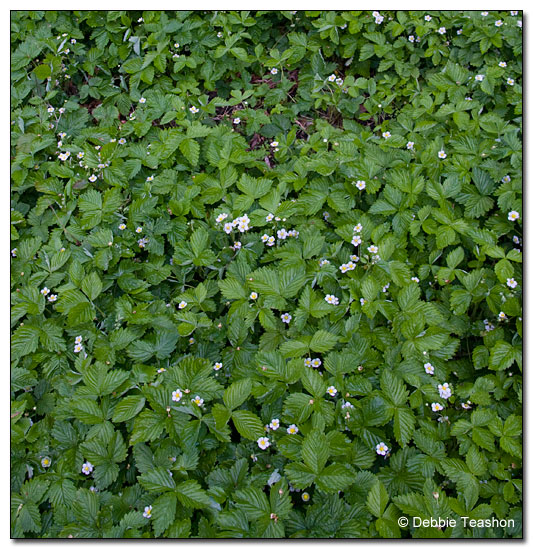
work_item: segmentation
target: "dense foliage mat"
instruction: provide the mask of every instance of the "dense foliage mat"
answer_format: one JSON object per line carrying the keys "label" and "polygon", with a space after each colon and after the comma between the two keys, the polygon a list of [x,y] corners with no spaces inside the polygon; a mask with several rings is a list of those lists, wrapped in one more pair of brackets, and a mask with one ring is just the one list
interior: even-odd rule
{"label": "dense foliage mat", "polygon": [[[11,356],[11,520],[13,537],[520,537],[522,480],[521,271],[522,183],[521,124],[522,23],[519,12],[32,12],[12,12]],[[456,519],[456,526],[417,525],[416,519]]]}

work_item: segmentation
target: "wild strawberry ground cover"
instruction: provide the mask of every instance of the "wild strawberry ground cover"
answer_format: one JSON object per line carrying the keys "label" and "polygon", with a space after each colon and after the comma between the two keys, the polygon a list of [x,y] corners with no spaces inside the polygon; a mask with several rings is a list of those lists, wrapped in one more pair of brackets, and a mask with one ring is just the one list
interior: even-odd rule
{"label": "wild strawberry ground cover", "polygon": [[[522,311],[522,164],[521,141],[522,24],[520,12],[304,12],[20,11],[11,13],[11,296],[11,537],[389,538],[424,537],[500,538],[522,536]],[[415,519],[456,519],[455,527],[416,526]]]}

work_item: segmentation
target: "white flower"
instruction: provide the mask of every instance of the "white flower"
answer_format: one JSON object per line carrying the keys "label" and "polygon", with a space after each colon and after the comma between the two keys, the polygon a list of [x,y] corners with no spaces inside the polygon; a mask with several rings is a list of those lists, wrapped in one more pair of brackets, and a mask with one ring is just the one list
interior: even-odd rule
{"label": "white flower", "polygon": [[178,305],[178,308],[181,309],[185,308],[187,306],[187,302],[182,300]]}
{"label": "white flower", "polygon": [[434,375],[434,368],[432,364],[428,362],[424,364],[424,368],[426,373],[430,375]]}
{"label": "white flower", "polygon": [[321,259],[319,263],[319,266],[322,267],[322,266],[330,264],[330,261],[326,259]]}
{"label": "white flower", "polygon": [[76,344],[74,347],[74,352],[77,353],[81,352],[83,350],[83,346],[80,344]]}
{"label": "white flower", "polygon": [[92,472],[94,468],[92,464],[91,463],[87,461],[88,462],[83,463],[81,471],[86,475],[88,475]]}
{"label": "white flower", "polygon": [[466,97],[465,100],[468,101],[472,101],[472,98],[470,97]]}
{"label": "white flower", "polygon": [[508,220],[513,221],[515,221],[519,219],[520,217],[519,213],[516,211],[510,211],[508,215]]}
{"label": "white flower", "polygon": [[328,78],[328,81],[333,82],[337,79],[336,78],[335,74],[331,74]]}
{"label": "white flower", "polygon": [[239,117],[237,117],[233,119],[233,124],[237,125],[240,124],[241,120]]}
{"label": "white flower", "polygon": [[190,112],[194,114],[198,113],[199,111],[199,109],[197,107],[193,106],[192,105],[189,109]]}
{"label": "white flower", "polygon": [[354,226],[353,231],[358,233],[362,231],[363,227],[362,227],[361,223],[358,223],[358,224]]}
{"label": "white flower", "polygon": [[432,403],[431,406],[433,412],[437,412],[443,410],[444,407],[439,403]]}
{"label": "white flower", "polygon": [[502,179],[502,183],[509,183],[511,181],[511,177],[509,175],[505,175]]}
{"label": "white flower", "polygon": [[511,10],[510,13],[511,16],[515,16],[518,15],[518,11],[515,11]]}
{"label": "white flower", "polygon": [[55,111],[54,107],[51,106],[47,108],[47,112],[51,114],[52,113]]}
{"label": "white flower", "polygon": [[355,185],[359,190],[361,190],[365,189],[366,185],[366,182],[362,180],[358,180]]}
{"label": "white flower", "polygon": [[423,18],[428,22],[432,20],[430,19],[432,19],[430,15],[427,15]]}
{"label": "white flower", "polygon": [[354,262],[358,262],[359,261],[359,257],[357,255],[353,254],[351,255],[350,256],[350,260]]}
{"label": "white flower", "polygon": [[143,228],[141,227],[137,227],[135,230],[136,233],[141,233],[143,232]]}
{"label": "white flower", "polygon": [[139,23],[144,22],[144,21],[143,17],[141,17],[136,21]]}
{"label": "white flower", "polygon": [[289,324],[292,318],[292,316],[288,313],[283,313],[281,316],[282,323],[283,322]]}
{"label": "white flower", "polygon": [[251,292],[250,296],[249,297],[250,299],[255,300],[258,298],[258,294],[255,292]]}
{"label": "white flower", "polygon": [[176,402],[179,402],[181,399],[183,395],[182,391],[179,388],[172,392],[172,400]]}
{"label": "white flower", "polygon": [[241,249],[242,245],[243,244],[239,241],[235,241],[233,245],[233,249],[237,250]]}
{"label": "white flower", "polygon": [[220,362],[216,362],[213,368],[216,371],[220,370],[223,366],[224,365]]}
{"label": "white flower", "polygon": [[418,277],[414,276],[410,278],[412,279],[411,280],[417,283],[421,282],[420,281]]}
{"label": "white flower", "polygon": [[48,301],[50,302],[54,302],[57,301],[58,296],[56,294],[52,294],[48,297]]}
{"label": "white flower", "polygon": [[375,254],[378,252],[378,247],[374,245],[372,245],[367,248],[367,249],[370,253]]}
{"label": "white flower", "polygon": [[273,419],[272,419],[269,425],[270,429],[275,430],[277,430],[280,426],[280,420],[276,418],[275,418]]}
{"label": "white flower", "polygon": [[11,250],[11,255],[14,257],[18,256],[17,255],[17,248],[15,248]]}
{"label": "white flower", "polygon": [[440,150],[438,153],[439,160],[440,159],[444,159],[448,156],[447,155],[444,150]]}
{"label": "white flower", "polygon": [[189,343],[190,345],[191,343],[191,345],[195,343],[195,339],[192,337],[188,339]]}
{"label": "white flower", "polygon": [[144,508],[143,517],[146,518],[151,518],[152,514],[152,506],[150,505],[151,506],[147,506]]}
{"label": "white flower", "polygon": [[223,34],[220,30],[217,34],[218,39],[219,38],[222,38],[223,36]]}
{"label": "white flower", "polygon": [[311,367],[312,363],[312,359],[309,357],[308,357],[304,359],[304,365],[308,367]]}
{"label": "white flower", "polygon": [[354,406],[351,402],[347,401],[342,404],[341,408],[345,409],[346,408],[354,408]]}
{"label": "white flower", "polygon": [[174,43],[174,48],[176,48],[176,49],[180,47],[179,43],[175,42],[177,43]]}
{"label": "white flower", "polygon": [[166,369],[162,367],[160,368],[158,368],[157,373],[161,373],[166,371]]}
{"label": "white flower", "polygon": [[273,246],[275,243],[275,238],[274,236],[270,236],[266,244],[268,245],[266,246]]}
{"label": "white flower", "polygon": [[504,312],[500,312],[498,315],[499,320],[501,321],[506,319],[507,318],[505,313]]}
{"label": "white flower", "polygon": [[[270,146],[273,147],[277,147],[279,146],[279,142],[275,141],[271,142]],[[271,220],[266,219],[269,221]],[[270,213],[269,215],[271,215]],[[273,216],[272,217],[273,219]]]}
{"label": "white flower", "polygon": [[373,11],[372,14],[373,17],[375,18],[379,16],[380,15],[379,11]]}
{"label": "white flower", "polygon": [[142,238],[138,240],[138,245],[140,248],[144,248],[149,241],[149,239],[145,237]]}
{"label": "white flower", "polygon": [[439,393],[441,397],[442,398],[447,399],[451,397],[451,388],[450,388],[448,383],[444,383],[443,385],[439,384],[438,387]]}
{"label": "white flower", "polygon": [[377,454],[381,455],[385,455],[388,453],[389,449],[387,445],[383,442],[381,442],[376,445],[376,450]]}
{"label": "white flower", "polygon": [[409,150],[413,150],[414,148],[415,143],[411,141],[409,141],[406,146],[407,149]]}
{"label": "white flower", "polygon": [[383,139],[384,138],[387,139],[391,137],[391,133],[388,131],[387,131],[382,134]]}
{"label": "white flower", "polygon": [[326,391],[329,395],[334,397],[337,393],[337,389],[333,386],[329,386]]}
{"label": "white flower", "polygon": [[268,448],[270,445],[270,443],[268,437],[260,437],[257,441],[257,443],[260,449],[264,450]]}
{"label": "white flower", "polygon": [[51,459],[47,456],[46,456],[41,459],[41,463],[42,467],[46,468],[50,467],[51,463]]}
{"label": "white flower", "polygon": [[219,223],[221,222],[228,217],[228,214],[226,213],[222,213],[218,215],[216,219],[216,222]]}
{"label": "white flower", "polygon": [[204,402],[204,398],[203,400],[199,395],[197,395],[190,401],[192,402],[198,406],[202,406]]}
{"label": "white flower", "polygon": [[314,368],[318,368],[321,364],[321,359],[319,358],[315,358],[311,360],[311,366]]}
{"label": "white flower", "polygon": [[495,26],[499,27],[503,25],[503,21],[502,20],[498,20],[495,22]]}
{"label": "white flower", "polygon": [[343,84],[343,79],[339,77],[338,79],[337,77],[335,81],[337,85],[342,86]]}
{"label": "white flower", "polygon": [[411,34],[408,38],[408,40],[412,43],[416,42],[415,41],[415,37],[412,35]]}
{"label": "white flower", "polygon": [[520,238],[516,235],[514,235],[513,238],[513,242],[516,244],[520,244]]}
{"label": "white flower", "polygon": [[84,157],[84,152],[78,152],[77,154],[77,158],[80,159]]}
{"label": "white flower", "polygon": [[43,287],[45,288],[41,289],[40,293],[45,296],[49,294],[50,292],[50,291],[47,287]]}
{"label": "white flower", "polygon": [[481,16],[485,17],[488,16],[489,12],[487,11],[483,11],[482,13],[481,11]]}
{"label": "white flower", "polygon": [[478,81],[483,81],[485,76],[481,74],[479,74],[475,76],[475,80]]}
{"label": "white flower", "polygon": [[295,424],[291,424],[287,429],[287,433],[291,435],[294,434],[298,433],[299,429],[298,428]]}
{"label": "white flower", "polygon": [[384,20],[384,16],[378,15],[379,16],[375,17],[375,23],[377,24],[381,24]]}
{"label": "white flower", "polygon": [[282,240],[286,239],[288,234],[285,228],[283,228],[277,231],[277,235],[278,239]]}
{"label": "white flower", "polygon": [[323,214],[323,216],[324,220],[328,220],[330,216],[329,212],[325,211]]}
{"label": "white flower", "polygon": [[272,75],[276,75],[278,73],[278,69],[274,67],[270,70],[270,72]]}
{"label": "white flower", "polygon": [[70,153],[71,152],[67,151],[63,153],[60,153],[58,156],[60,160],[65,161],[70,157]]}
{"label": "white flower", "polygon": [[360,298],[360,302],[361,306],[365,305],[367,302],[364,298]]}
{"label": "white flower", "polygon": [[310,500],[310,496],[309,493],[305,492],[303,492],[301,496],[302,500],[302,501],[307,502]]}
{"label": "white flower", "polygon": [[146,103],[146,98],[142,97],[139,99],[139,103],[143,104]]}
{"label": "white flower", "polygon": [[355,246],[357,246],[361,244],[362,240],[360,236],[358,235],[354,235],[351,241],[351,243]]}
{"label": "white flower", "polygon": [[510,78],[507,78],[507,81],[506,81],[508,85],[513,86],[515,82],[514,79]]}
{"label": "white flower", "polygon": [[118,227],[118,229],[122,231],[126,229],[126,225],[123,223],[121,223]]}
{"label": "white flower", "polygon": [[499,66],[503,68],[505,68],[507,65],[508,64],[504,61],[502,61],[498,63]]}
{"label": "white flower", "polygon": [[515,278],[507,278],[507,286],[508,286],[513,289],[516,288],[517,284],[517,282],[513,279]]}
{"label": "white flower", "polygon": [[267,218],[265,218],[267,222],[269,222],[273,220],[274,219],[274,215],[269,213],[266,217]]}
{"label": "white flower", "polygon": [[[59,108],[59,113],[61,114],[65,113],[66,109],[64,107],[60,107],[62,108]],[[64,137],[67,135],[63,133],[62,137]]]}
{"label": "white flower", "polygon": [[438,29],[438,33],[442,35],[446,33],[446,29],[445,27],[441,27]]}
{"label": "white flower", "polygon": [[333,295],[329,294],[328,293],[325,297],[325,301],[330,304],[337,305],[339,304],[339,299]]}
{"label": "white flower", "polygon": [[224,224],[224,231],[228,234],[230,234],[231,233],[233,228],[233,224],[229,222],[228,222]]}
{"label": "white flower", "polygon": [[457,35],[461,35],[463,31],[462,27],[461,29],[458,29],[457,31]]}

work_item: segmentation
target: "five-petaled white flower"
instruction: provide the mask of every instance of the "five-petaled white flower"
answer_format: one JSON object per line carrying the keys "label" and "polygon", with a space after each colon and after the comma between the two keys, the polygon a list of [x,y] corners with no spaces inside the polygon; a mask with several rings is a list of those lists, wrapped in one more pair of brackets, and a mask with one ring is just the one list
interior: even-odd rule
{"label": "five-petaled white flower", "polygon": [[220,362],[216,362],[213,368],[216,371],[220,370],[223,366],[224,365]]}
{"label": "five-petaled white flower", "polygon": [[483,81],[485,76],[483,74],[479,74],[475,76],[475,80],[478,81]]}
{"label": "five-petaled white flower", "polygon": [[445,27],[441,27],[438,29],[438,33],[442,35],[446,33],[446,29]]}
{"label": "five-petaled white flower", "polygon": [[255,300],[258,298],[258,294],[255,292],[251,292],[250,296],[249,297],[250,299]]}
{"label": "five-petaled white flower", "polygon": [[445,384],[439,384],[438,387],[439,393],[441,398],[447,399],[451,397],[452,393],[448,383],[443,383]]}
{"label": "five-petaled white flower", "polygon": [[411,276],[411,281],[413,281],[417,283],[421,282],[420,281],[418,277],[414,276],[412,278]]}
{"label": "five-petaled white flower", "polygon": [[149,241],[149,239],[145,237],[142,238],[138,240],[138,245],[140,248],[144,248]]}
{"label": "five-petaled white flower", "polygon": [[288,234],[285,228],[283,228],[277,231],[277,235],[278,239],[283,240],[287,238]]}
{"label": "five-petaled white flower", "polygon": [[413,150],[414,148],[415,143],[411,141],[409,141],[406,146],[407,149],[409,150]]}
{"label": "five-petaled white flower", "polygon": [[199,109],[197,107],[193,106],[192,105],[189,109],[190,112],[194,114],[198,113],[199,111]]}
{"label": "five-petaled white flower", "polygon": [[445,408],[439,403],[432,403],[431,406],[433,412],[437,412],[442,410]]}
{"label": "five-petaled white flower", "polygon": [[93,174],[89,176],[89,180],[92,184],[93,183],[96,181],[96,175],[94,175],[94,172]]}
{"label": "five-petaled white flower", "polygon": [[434,368],[432,364],[428,362],[424,364],[424,368],[426,373],[430,375],[434,375]]}
{"label": "five-petaled white flower", "polygon": [[92,472],[94,468],[92,464],[91,463],[87,461],[88,462],[83,463],[81,471],[86,475],[88,475]]}
{"label": "five-petaled white flower", "polygon": [[268,437],[260,437],[257,441],[257,443],[260,449],[264,450],[268,448],[270,445],[270,443]]}
{"label": "five-petaled white flower", "polygon": [[241,120],[239,117],[237,117],[233,119],[233,124],[237,125],[240,124]]}
{"label": "five-petaled white flower", "polygon": [[172,392],[172,400],[176,402],[179,402],[181,399],[183,395],[182,391],[179,388]]}
{"label": "five-petaled white flower", "polygon": [[126,139],[124,138],[120,138],[118,141],[118,143],[122,145],[126,143]]}
{"label": "five-petaled white flower", "polygon": [[357,246],[361,244],[362,240],[360,236],[358,235],[354,235],[351,241],[351,243],[355,246]]}
{"label": "five-petaled white flower", "polygon": [[372,245],[367,248],[367,249],[370,253],[375,254],[378,252],[378,247],[376,245]]}
{"label": "five-petaled white flower", "polygon": [[48,301],[50,302],[54,302],[57,301],[58,296],[56,294],[52,294],[48,297]]}
{"label": "five-petaled white flower", "polygon": [[144,508],[143,517],[146,518],[151,518],[152,516],[152,506],[150,505],[151,506],[147,506]]}
{"label": "five-petaled white flower", "polygon": [[408,38],[408,40],[412,43],[416,42],[415,41],[415,37],[414,35],[410,35]]}
{"label": "five-petaled white flower", "polygon": [[50,292],[50,291],[47,287],[43,287],[45,288],[41,289],[40,293],[45,296],[49,294]]}
{"label": "five-petaled white flower", "polygon": [[274,67],[270,70],[270,72],[272,75],[276,75],[278,73],[278,69]]}
{"label": "five-petaled white flower", "polygon": [[430,19],[432,19],[430,15],[427,15],[424,17],[425,21],[429,21],[428,22],[432,20]]}
{"label": "five-petaled white flower", "polygon": [[330,261],[326,259],[321,259],[319,262],[319,266],[322,267],[322,266],[330,264]]}
{"label": "five-petaled white flower", "polygon": [[438,153],[439,160],[440,159],[444,159],[448,156],[447,155],[444,150],[440,150]]}
{"label": "five-petaled white flower", "polygon": [[515,280],[514,278],[507,278],[507,286],[513,289],[516,288],[517,284],[518,284]]}
{"label": "five-petaled white flower", "polygon": [[363,228],[361,223],[358,223],[358,224],[354,226],[353,231],[358,233],[361,232]]}
{"label": "five-petaled white flower", "polygon": [[294,434],[298,433],[299,429],[298,428],[295,424],[291,424],[287,429],[287,433],[291,435]]}
{"label": "five-petaled white flower", "polygon": [[488,16],[489,12],[487,11],[483,11],[482,13],[481,11],[481,16],[485,17]]}
{"label": "five-petaled white flower", "polygon": [[384,138],[387,139],[391,137],[391,133],[388,131],[387,131],[382,134],[383,139]]}
{"label": "five-petaled white flower", "polygon": [[457,30],[457,35],[461,35],[463,33],[463,29],[462,28]]}
{"label": "five-petaled white flower", "polygon": [[199,395],[197,395],[190,401],[192,402],[198,406],[202,406],[204,402],[204,398],[203,400]]}
{"label": "five-petaled white flower", "polygon": [[143,104],[146,103],[146,98],[142,97],[139,99],[139,103]]}
{"label": "five-petaled white flower", "polygon": [[280,420],[276,418],[273,418],[270,423],[269,426],[269,428],[273,430],[277,430],[280,426]]}
{"label": "five-petaled white flower", "polygon": [[339,299],[335,296],[331,294],[327,294],[324,299],[325,299],[326,302],[330,304],[337,305],[339,304]]}
{"label": "five-petaled white flower", "polygon": [[507,63],[505,61],[501,61],[497,64],[502,68],[503,68],[507,67]]}
{"label": "five-petaled white flower", "polygon": [[13,248],[11,251],[11,254],[13,257],[17,257],[17,248]]}
{"label": "five-petaled white flower", "polygon": [[326,391],[329,395],[334,397],[337,393],[337,389],[333,386],[329,386]]}
{"label": "five-petaled white flower", "polygon": [[292,316],[288,313],[283,313],[281,316],[282,323],[283,322],[289,324],[292,318]]}
{"label": "five-petaled white flower", "polygon": [[383,442],[381,442],[376,445],[376,450],[377,454],[382,455],[384,455],[383,456],[387,454],[389,450],[388,446]]}
{"label": "five-petaled white flower", "polygon": [[181,309],[185,308],[187,306],[187,302],[183,300],[178,304],[178,308]]}
{"label": "five-petaled white flower", "polygon": [[505,175],[502,179],[502,183],[509,183],[511,181],[511,177],[509,175]]}
{"label": "five-petaled white flower", "polygon": [[508,85],[513,86],[515,82],[514,79],[510,78],[507,78],[507,81],[506,81]]}
{"label": "five-petaled white flower", "polygon": [[503,25],[503,21],[502,20],[498,20],[495,22],[495,26],[499,27]]}
{"label": "five-petaled white flower", "polygon": [[516,211],[512,210],[514,211],[510,211],[508,215],[508,220],[513,221],[515,221],[519,219],[520,218],[520,214]]}
{"label": "five-petaled white flower", "polygon": [[41,459],[41,465],[45,468],[46,468],[50,467],[51,463],[51,459],[47,456],[46,456]]}
{"label": "five-petaled white flower", "polygon": [[123,223],[121,223],[118,227],[118,229],[122,231],[126,229],[126,225]]}
{"label": "five-petaled white flower", "polygon": [[365,189],[366,185],[366,182],[363,180],[358,180],[355,185],[359,190],[361,190]]}
{"label": "five-petaled white flower", "polygon": [[216,219],[216,222],[219,223],[221,222],[228,217],[228,214],[226,213],[222,213],[218,215]]}
{"label": "five-petaled white flower", "polygon": [[499,320],[501,321],[506,319],[507,317],[505,313],[504,312],[500,312],[498,315]]}
{"label": "five-petaled white flower", "polygon": [[275,243],[275,237],[273,236],[269,236],[267,241],[266,244],[268,246],[273,246]]}
{"label": "five-petaled white flower", "polygon": [[302,501],[307,502],[310,500],[310,496],[309,493],[305,492],[303,492],[301,496],[302,500]]}
{"label": "five-petaled white flower", "polygon": [[335,74],[331,74],[328,78],[328,81],[333,82],[337,79],[336,78]]}
{"label": "five-petaled white flower", "polygon": [[219,31],[217,34],[217,36],[218,38],[222,38],[223,36],[223,32]]}

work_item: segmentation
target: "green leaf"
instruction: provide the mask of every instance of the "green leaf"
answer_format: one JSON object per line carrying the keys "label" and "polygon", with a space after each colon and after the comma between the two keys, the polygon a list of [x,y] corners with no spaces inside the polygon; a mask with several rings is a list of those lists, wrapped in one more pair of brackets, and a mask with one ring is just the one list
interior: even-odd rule
{"label": "green leaf", "polygon": [[368,494],[366,503],[367,507],[374,516],[378,518],[383,516],[384,513],[389,500],[389,496],[386,489],[380,481],[376,480],[372,486]]}
{"label": "green leaf", "polygon": [[245,410],[237,410],[232,413],[232,419],[237,430],[243,437],[254,441],[263,436],[265,436],[265,431],[264,426],[260,419],[253,413]]}
{"label": "green leaf", "polygon": [[252,382],[248,377],[235,382],[226,389],[223,396],[224,404],[231,410],[239,407],[247,399],[251,392],[252,388]]}
{"label": "green leaf", "polygon": [[143,409],[145,402],[145,398],[140,395],[133,395],[122,398],[115,408],[112,418],[113,422],[124,422],[134,417]]}

